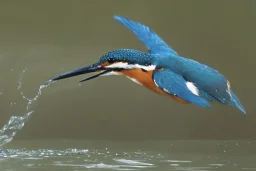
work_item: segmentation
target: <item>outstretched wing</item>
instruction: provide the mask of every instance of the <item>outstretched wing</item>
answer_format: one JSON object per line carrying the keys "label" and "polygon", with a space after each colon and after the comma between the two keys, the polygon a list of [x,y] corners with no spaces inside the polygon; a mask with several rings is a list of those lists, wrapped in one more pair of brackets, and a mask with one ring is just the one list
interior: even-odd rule
{"label": "outstretched wing", "polygon": [[155,71],[154,70],[153,78],[155,83],[159,88],[168,93],[176,96],[193,104],[203,107],[210,107],[210,104],[203,98],[199,96],[197,88],[191,82],[187,82],[182,76],[178,75],[170,70],[166,69],[163,70]]}
{"label": "outstretched wing", "polygon": [[145,45],[151,54],[155,55],[168,54],[177,55],[177,52],[175,51],[168,45],[152,30],[148,27],[142,24],[131,20],[121,16],[114,16],[114,18],[122,24],[133,32]]}

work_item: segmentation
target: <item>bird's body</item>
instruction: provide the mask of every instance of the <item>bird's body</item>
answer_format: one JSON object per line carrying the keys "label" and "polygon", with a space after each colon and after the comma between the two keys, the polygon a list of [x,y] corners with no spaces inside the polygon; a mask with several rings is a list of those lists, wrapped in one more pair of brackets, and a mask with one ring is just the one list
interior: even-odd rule
{"label": "bird's body", "polygon": [[[183,100],[178,97],[168,93],[158,87],[155,83],[153,79],[154,68],[152,64],[147,66],[140,66],[140,68],[131,69],[127,70],[113,71],[108,74],[109,75],[121,75],[125,76],[130,79],[134,82],[143,86],[159,94],[168,96],[173,98],[173,99],[185,104],[189,103],[184,100]],[[120,49],[113,51],[106,54],[104,55],[107,57],[109,56],[110,58],[116,55],[122,54],[119,56],[125,56],[128,58],[123,62],[129,61],[129,57],[132,57],[137,56],[138,58],[137,64],[140,63],[144,63],[144,61],[138,62],[141,60],[147,58],[152,61],[154,57],[151,57],[150,55],[143,52],[138,51],[129,49]],[[108,66],[109,65],[108,61],[107,63],[103,63],[103,67],[104,65]]]}
{"label": "bird's body", "polygon": [[99,76],[108,75],[123,75],[129,78],[133,81],[159,94],[168,96],[184,104],[191,103],[203,107],[211,107],[208,102],[218,102],[220,103],[234,106],[238,108],[244,113],[246,113],[238,98],[231,89],[230,84],[226,77],[214,69],[191,59],[185,58],[180,56],[169,46],[153,31],[148,27],[140,23],[128,19],[124,17],[116,16],[114,18],[130,30],[146,45],[148,52],[143,52],[132,49],[119,49],[108,52],[102,56],[98,62],[90,66],[84,67],[65,73],[53,78],[52,80],[57,80],[73,76],[96,71],[100,73],[81,81],[85,81]]}

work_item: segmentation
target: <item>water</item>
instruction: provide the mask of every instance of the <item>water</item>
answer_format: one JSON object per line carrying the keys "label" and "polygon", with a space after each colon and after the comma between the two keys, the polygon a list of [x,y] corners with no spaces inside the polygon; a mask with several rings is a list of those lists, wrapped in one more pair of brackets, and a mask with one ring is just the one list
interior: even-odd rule
{"label": "water", "polygon": [[22,97],[28,104],[24,106],[25,111],[23,116],[11,116],[8,122],[0,131],[0,144],[2,148],[0,151],[0,170],[17,170],[21,171],[30,170],[159,170],[196,171],[227,170],[237,171],[240,170],[256,170],[256,163],[255,165],[256,156],[254,152],[256,148],[254,141],[208,141],[204,140],[190,141],[119,141],[85,140],[43,140],[37,141],[33,140],[27,141],[16,140],[12,141],[14,137],[24,126],[36,109],[38,99],[42,93],[43,89],[49,86],[51,82],[45,84],[40,86],[35,96],[29,99],[22,91],[22,83],[24,75],[27,69],[24,69],[21,74],[18,83],[17,89]]}
{"label": "water", "polygon": [[155,170],[159,171],[163,170],[190,171],[210,171],[214,170],[229,171],[256,170],[255,141],[166,141],[134,141],[130,142],[110,141],[58,140],[51,140],[47,141],[14,141],[5,148],[0,151],[0,170],[17,170],[21,171],[30,170]]}
{"label": "water", "polygon": [[[7,124],[1,130],[0,143],[2,147],[0,151],[0,170],[16,170],[20,171],[35,170],[126,170],[158,170],[195,171],[205,171],[218,170],[225,171],[256,170],[256,154],[254,153],[256,146],[254,141],[236,140],[238,141],[207,141],[205,140],[199,141],[119,141],[85,140],[43,140],[37,141],[33,140],[27,141],[16,140],[12,141],[17,132],[21,130],[26,122],[28,121],[35,109],[36,102],[41,94],[43,89],[49,85],[41,85],[36,96],[32,98],[28,98],[20,91],[23,98],[27,100],[26,113],[22,116],[12,116]],[[22,80],[22,76],[19,81],[18,90],[21,90]],[[24,69],[23,74],[26,73]]]}
{"label": "water", "polygon": [[[55,170],[161,170],[197,171],[210,170],[233,171],[256,170],[255,142],[241,139],[255,139],[255,98],[254,91],[255,73],[251,71],[255,66],[255,38],[254,34],[256,27],[255,16],[255,1],[234,1],[230,2],[206,1],[172,1],[113,1],[65,1],[38,1],[26,3],[22,1],[2,1],[0,7],[1,20],[0,35],[0,71],[1,76],[0,93],[1,114],[0,145],[0,171]],[[120,77],[96,79],[83,84],[78,88],[78,83],[83,77],[68,79],[48,88],[48,95],[44,86],[39,86],[49,78],[75,68],[93,63],[106,52],[119,48],[132,48],[145,51],[145,47],[134,35],[115,21],[112,15],[122,15],[149,25],[155,31],[182,56],[188,57],[204,63],[217,69],[227,76],[248,113],[245,117],[237,110],[221,105],[214,105],[208,111],[191,105],[182,105],[150,92]],[[206,139],[239,139],[231,141],[211,141]],[[161,139],[188,139],[183,141],[161,141]],[[151,139],[155,141],[137,141]],[[109,139],[105,141],[95,139]]]}
{"label": "water", "polygon": [[37,101],[42,92],[42,89],[45,88],[51,84],[51,82],[47,82],[46,84],[40,86],[37,93],[33,98],[29,98],[25,96],[23,92],[20,90],[22,87],[22,81],[24,74],[25,73],[27,69],[24,69],[22,72],[18,81],[18,85],[17,90],[21,92],[20,93],[23,99],[24,99],[27,101],[27,105],[25,109],[25,114],[22,116],[11,116],[8,122],[8,123],[5,124],[1,130],[0,128],[0,147],[10,142],[14,137],[17,133],[19,131],[23,128],[25,123],[27,122],[31,115],[34,111],[33,111],[36,105],[36,101]]}

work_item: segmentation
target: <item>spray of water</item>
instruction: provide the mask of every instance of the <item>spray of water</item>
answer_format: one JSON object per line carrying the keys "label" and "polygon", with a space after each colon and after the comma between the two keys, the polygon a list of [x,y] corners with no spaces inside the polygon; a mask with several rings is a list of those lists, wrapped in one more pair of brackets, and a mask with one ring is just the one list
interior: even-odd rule
{"label": "spray of water", "polygon": [[24,69],[22,72],[18,81],[18,86],[17,90],[21,92],[20,93],[23,99],[27,100],[27,104],[24,115],[22,116],[11,116],[7,124],[4,125],[0,131],[0,147],[10,142],[14,137],[17,133],[19,131],[23,128],[25,123],[30,117],[34,111],[35,105],[36,107],[36,102],[42,93],[42,90],[47,87],[54,82],[49,81],[43,85],[40,86],[37,93],[33,98],[29,98],[25,96],[23,92],[21,90],[23,77],[27,69]]}

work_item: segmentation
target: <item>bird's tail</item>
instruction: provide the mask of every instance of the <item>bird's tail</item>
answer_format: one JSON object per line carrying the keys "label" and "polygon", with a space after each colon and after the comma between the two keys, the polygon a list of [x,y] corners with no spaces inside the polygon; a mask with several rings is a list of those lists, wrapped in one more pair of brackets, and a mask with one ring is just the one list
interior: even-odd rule
{"label": "bird's tail", "polygon": [[231,100],[231,105],[235,107],[236,107],[245,114],[246,114],[246,110],[245,109],[240,102],[238,97],[236,96],[232,90],[230,90],[230,94],[232,99]]}

